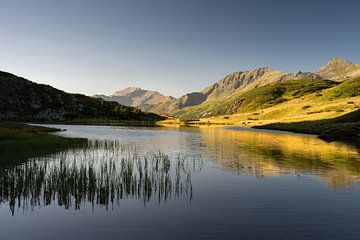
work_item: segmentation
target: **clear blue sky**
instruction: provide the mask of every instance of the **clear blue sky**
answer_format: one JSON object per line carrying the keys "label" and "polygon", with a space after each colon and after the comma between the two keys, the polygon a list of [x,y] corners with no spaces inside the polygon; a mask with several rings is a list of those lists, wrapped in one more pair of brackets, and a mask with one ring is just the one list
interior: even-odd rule
{"label": "clear blue sky", "polygon": [[360,1],[335,0],[243,0],[217,0],[159,0],[97,1],[63,0],[59,1],[25,0],[0,0],[0,69],[71,92],[85,93],[90,95],[100,93],[110,94],[117,90],[130,86],[136,86],[147,89],[157,90],[165,94],[177,96],[189,92],[199,90],[213,83],[230,72],[268,66],[286,71],[313,71],[334,56],[343,57],[360,64]]}

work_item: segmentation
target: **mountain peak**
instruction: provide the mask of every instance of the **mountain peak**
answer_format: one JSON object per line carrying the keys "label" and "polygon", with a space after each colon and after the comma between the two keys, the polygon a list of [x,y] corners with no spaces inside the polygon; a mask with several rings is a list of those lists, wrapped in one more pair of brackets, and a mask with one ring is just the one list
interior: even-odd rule
{"label": "mountain peak", "polygon": [[169,96],[165,96],[160,93],[156,91],[145,90],[141,88],[137,87],[127,87],[127,88],[120,90],[109,96],[103,95],[96,95],[96,96],[108,101],[114,101],[127,106],[135,106],[139,108],[144,111],[155,111],[163,113],[162,108],[157,111],[157,107],[159,104],[168,102],[174,99],[173,97]]}
{"label": "mountain peak", "polygon": [[126,89],[134,91],[136,91],[143,90],[139,87],[127,87]]}
{"label": "mountain peak", "polygon": [[316,73],[320,75],[323,79],[324,78],[336,81],[343,81],[357,76],[360,75],[360,65],[355,64],[343,58],[337,57],[332,57],[329,62],[319,68],[319,69]]}
{"label": "mountain peak", "polygon": [[343,64],[347,65],[354,64],[352,63],[348,60],[344,58],[338,57],[332,57],[327,64],[331,65],[338,64]]}
{"label": "mountain peak", "polygon": [[144,91],[144,90],[138,87],[128,87],[122,90],[120,90],[114,93],[114,96],[121,96],[130,94]]}

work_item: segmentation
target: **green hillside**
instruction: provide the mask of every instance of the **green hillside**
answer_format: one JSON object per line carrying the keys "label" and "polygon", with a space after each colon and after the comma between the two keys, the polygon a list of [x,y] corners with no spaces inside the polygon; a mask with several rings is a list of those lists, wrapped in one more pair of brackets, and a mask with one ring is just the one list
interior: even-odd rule
{"label": "green hillside", "polygon": [[262,87],[251,90],[243,94],[236,98],[229,108],[226,114],[232,114],[242,112],[246,112],[261,109],[267,108],[286,101],[301,97],[305,95],[318,92],[318,91],[336,86],[336,83],[328,80],[302,79],[300,80],[290,80],[283,82],[266,85]]}
{"label": "green hillside", "polygon": [[[335,82],[327,80],[315,80],[311,79],[291,80],[280,83],[271,84],[251,90],[238,96],[233,96],[226,99],[220,104],[207,105],[205,111],[211,111],[216,115],[198,119],[197,121],[187,121],[188,124],[202,125],[206,124],[227,125],[234,125],[279,130],[283,130],[302,133],[317,134],[322,138],[330,141],[335,140],[345,140],[350,141],[359,139],[360,133],[360,77],[340,82]],[[196,109],[192,108],[187,114],[191,113],[190,117],[195,118],[203,109],[198,108]]]}
{"label": "green hillside", "polygon": [[360,77],[357,77],[357,78],[350,80],[348,80],[344,82],[338,86],[334,88],[329,91],[328,95],[330,99],[334,99],[351,97],[360,96]]}
{"label": "green hillside", "polygon": [[6,72],[0,72],[0,119],[6,120],[27,121],[59,121],[82,120],[94,119],[109,120],[154,121],[162,119],[160,116],[152,113],[146,113],[134,107],[128,107],[115,102],[111,102],[96,98],[94,98],[79,94],[70,94],[47,85],[38,84]]}
{"label": "green hillside", "polygon": [[232,114],[251,111],[267,108],[289,100],[299,98],[305,95],[318,92],[325,89],[335,87],[338,83],[328,80],[304,79],[298,80],[290,80],[270,84],[250,90],[242,94],[229,96],[218,101],[210,102],[194,107],[185,108],[180,111],[174,113],[175,116],[186,119],[205,117],[220,115]]}

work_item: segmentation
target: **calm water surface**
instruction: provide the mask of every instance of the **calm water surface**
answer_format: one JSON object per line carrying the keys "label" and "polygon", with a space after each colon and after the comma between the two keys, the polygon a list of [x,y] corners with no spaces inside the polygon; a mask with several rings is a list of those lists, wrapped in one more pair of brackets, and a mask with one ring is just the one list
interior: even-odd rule
{"label": "calm water surface", "polygon": [[54,125],[67,131],[61,135],[89,138],[89,144],[80,149],[76,148],[30,159],[24,162],[0,167],[0,239],[195,239],[360,239],[360,157],[358,149],[341,143],[326,143],[312,136],[249,130],[238,128],[148,128]]}

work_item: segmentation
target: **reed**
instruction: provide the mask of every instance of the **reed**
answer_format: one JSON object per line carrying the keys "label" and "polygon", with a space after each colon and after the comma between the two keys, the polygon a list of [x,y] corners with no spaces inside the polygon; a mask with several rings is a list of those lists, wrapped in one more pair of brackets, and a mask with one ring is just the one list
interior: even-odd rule
{"label": "reed", "polygon": [[170,199],[185,196],[190,202],[193,195],[193,191],[191,177],[192,173],[201,169],[202,162],[200,158],[189,159],[181,155],[172,157],[160,151],[140,154],[134,143],[122,144],[116,141],[99,141],[88,141],[85,147],[77,149],[75,148],[45,157],[32,158],[24,164],[0,168],[0,202],[9,204],[12,215],[17,208],[25,211],[40,206],[45,206],[55,203],[67,209],[79,209],[84,205],[90,204],[94,210],[95,205],[101,205],[107,207],[117,205],[124,199],[136,199],[145,204],[156,198],[159,204],[164,203]]}

